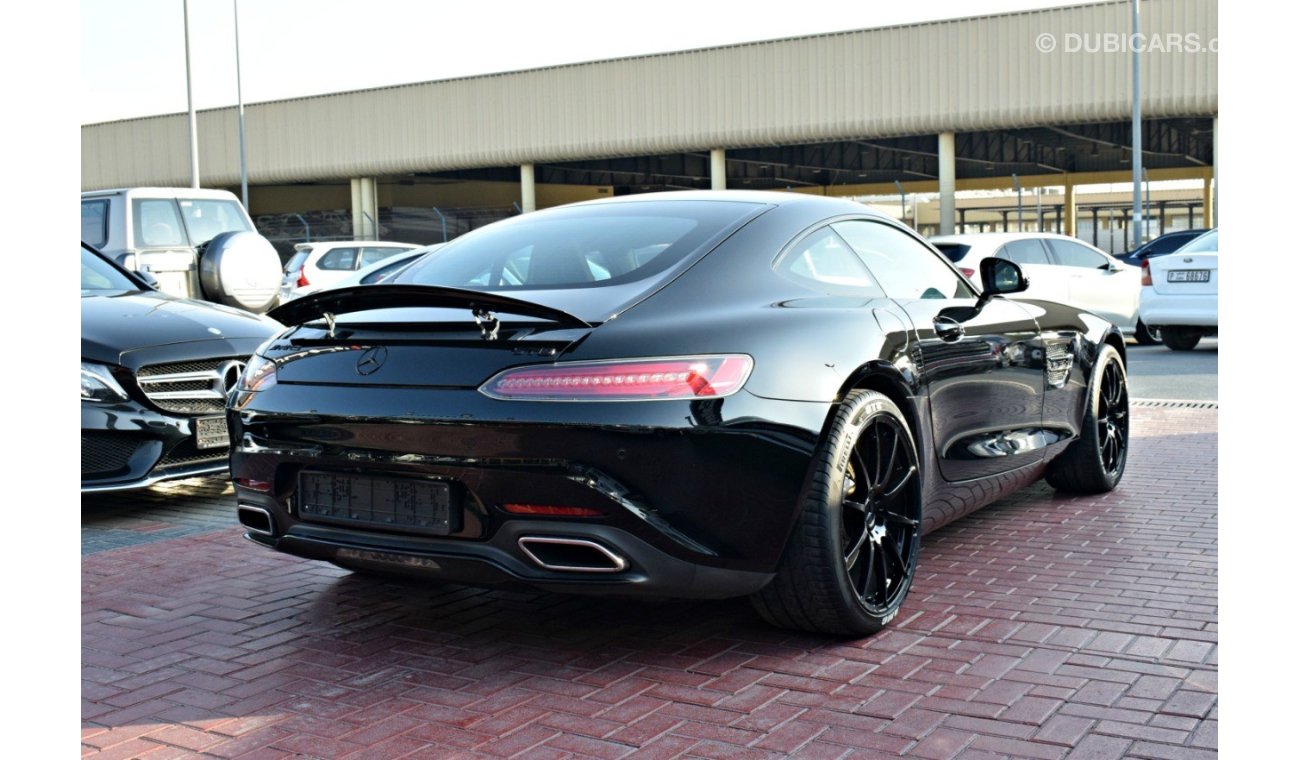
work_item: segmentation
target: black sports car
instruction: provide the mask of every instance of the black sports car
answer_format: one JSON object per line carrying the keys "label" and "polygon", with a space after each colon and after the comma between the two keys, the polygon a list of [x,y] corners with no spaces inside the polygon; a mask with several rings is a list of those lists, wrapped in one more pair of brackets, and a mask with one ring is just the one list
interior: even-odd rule
{"label": "black sports car", "polygon": [[270,319],[216,304],[178,298],[155,291],[150,284],[83,243],[81,249],[81,490],[85,492],[139,489],[160,481],[223,472],[229,465],[229,440],[225,422],[225,398],[255,347],[283,327]]}
{"label": "black sports car", "polygon": [[780,626],[848,634],[872,633],[895,617],[912,583],[921,535],[1042,477],[1059,488],[1093,492],[1113,489],[1124,471],[1128,434],[1124,341],[1116,327],[1091,314],[1053,303],[1004,299],[1026,285],[1016,264],[996,258],[984,263],[982,294],[914,232],[851,201],[780,193],[692,192],[623,197],[530,213],[467,234],[385,284],[324,292],[281,306],[271,316],[293,326],[260,348],[231,399],[232,469],[247,537],[274,549],[363,571],[405,573],[478,584],[524,584],[557,591],[715,598],[750,595],[763,617]]}

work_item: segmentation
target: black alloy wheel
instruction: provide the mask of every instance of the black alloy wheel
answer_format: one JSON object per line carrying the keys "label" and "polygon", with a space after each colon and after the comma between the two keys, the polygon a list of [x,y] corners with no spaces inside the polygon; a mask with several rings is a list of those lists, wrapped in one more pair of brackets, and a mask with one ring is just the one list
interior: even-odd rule
{"label": "black alloy wheel", "polygon": [[1101,493],[1113,490],[1122,478],[1127,459],[1130,421],[1126,372],[1122,358],[1113,346],[1103,345],[1094,367],[1088,407],[1077,439],[1061,454],[1050,462],[1045,474],[1047,482],[1056,489],[1080,493]]}
{"label": "black alloy wheel", "polygon": [[906,421],[896,405],[880,393],[853,390],[834,414],[827,437],[818,453],[806,500],[773,582],[752,598],[762,617],[777,626],[825,633],[861,635],[877,632],[898,614],[915,574],[920,546],[922,481],[915,445]]}

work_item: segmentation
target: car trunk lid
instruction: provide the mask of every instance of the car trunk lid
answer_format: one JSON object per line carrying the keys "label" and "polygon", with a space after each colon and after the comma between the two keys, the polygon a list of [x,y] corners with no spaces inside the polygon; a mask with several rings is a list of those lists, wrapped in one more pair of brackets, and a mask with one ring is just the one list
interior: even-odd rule
{"label": "car trunk lid", "polygon": [[1218,253],[1179,254],[1175,253],[1147,260],[1152,286],[1155,292],[1164,295],[1199,295],[1214,294],[1218,292]]}

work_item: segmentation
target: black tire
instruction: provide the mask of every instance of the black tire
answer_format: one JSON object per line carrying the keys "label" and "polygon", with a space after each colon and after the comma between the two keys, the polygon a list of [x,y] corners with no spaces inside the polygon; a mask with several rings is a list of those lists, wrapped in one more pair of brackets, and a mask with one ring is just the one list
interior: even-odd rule
{"label": "black tire", "polygon": [[1127,458],[1130,422],[1126,373],[1123,361],[1114,346],[1103,345],[1094,368],[1089,390],[1089,399],[1079,438],[1049,464],[1045,476],[1048,483],[1058,490],[1091,494],[1108,492],[1114,489],[1122,478]]}
{"label": "black tire", "polygon": [[1135,332],[1135,337],[1139,345],[1158,345],[1161,341],[1161,337],[1159,327],[1153,330],[1139,319]]}
{"label": "black tire", "polygon": [[779,627],[824,633],[858,636],[878,632],[897,615],[912,583],[919,555],[922,491],[917,451],[906,420],[894,402],[877,392],[858,390],[850,392],[836,410],[813,461],[809,485],[797,521],[772,582],[750,599],[764,619]]}
{"label": "black tire", "polygon": [[1173,350],[1184,351],[1193,350],[1198,344],[1202,336],[1201,331],[1192,327],[1163,327],[1161,331],[1162,340],[1167,347]]}

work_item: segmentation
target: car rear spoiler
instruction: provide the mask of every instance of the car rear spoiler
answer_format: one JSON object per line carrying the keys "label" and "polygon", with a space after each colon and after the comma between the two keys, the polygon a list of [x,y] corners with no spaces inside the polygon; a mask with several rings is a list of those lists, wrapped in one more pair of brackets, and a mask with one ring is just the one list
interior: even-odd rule
{"label": "car rear spoiler", "polygon": [[320,318],[332,320],[334,315],[379,309],[421,307],[428,308],[461,308],[470,310],[478,320],[487,318],[495,321],[491,314],[497,312],[542,318],[559,324],[591,328],[591,324],[567,312],[551,307],[489,292],[439,286],[404,284],[369,284],[319,291],[272,309],[266,315],[287,326],[298,325]]}

